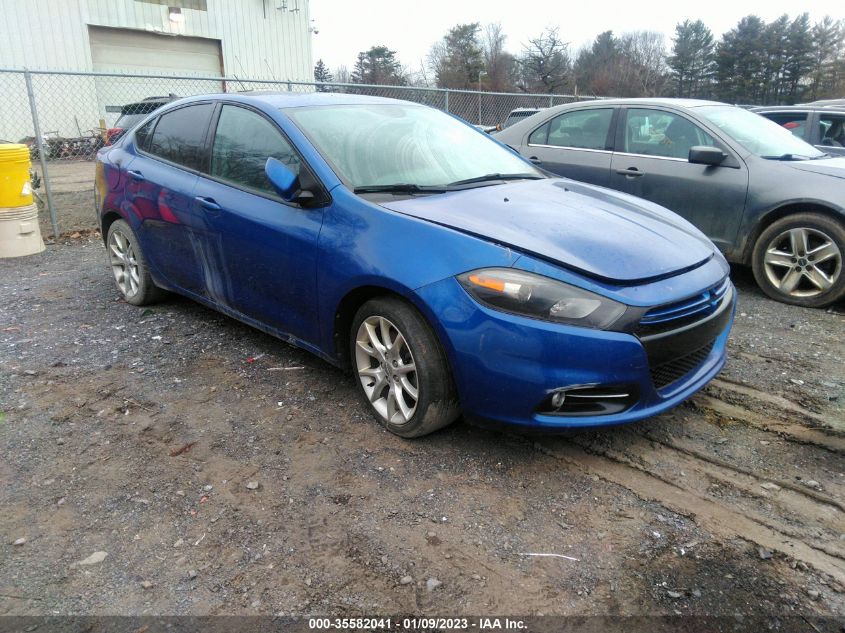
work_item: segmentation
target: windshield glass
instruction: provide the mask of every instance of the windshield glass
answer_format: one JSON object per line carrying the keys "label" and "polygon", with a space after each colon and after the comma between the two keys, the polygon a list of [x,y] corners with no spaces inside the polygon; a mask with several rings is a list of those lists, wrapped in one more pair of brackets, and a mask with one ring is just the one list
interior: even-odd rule
{"label": "windshield glass", "polygon": [[353,188],[402,183],[433,187],[494,174],[523,174],[543,178],[542,173],[483,134],[440,111],[427,107],[408,104],[368,104],[355,105],[322,106],[291,109],[286,112],[345,181]]}
{"label": "windshield glass", "polygon": [[699,114],[739,143],[749,151],[759,156],[769,158],[783,158],[791,155],[793,159],[806,159],[815,158],[825,155],[811,145],[796,137],[787,129],[759,115],[734,106],[702,106],[694,111]]}

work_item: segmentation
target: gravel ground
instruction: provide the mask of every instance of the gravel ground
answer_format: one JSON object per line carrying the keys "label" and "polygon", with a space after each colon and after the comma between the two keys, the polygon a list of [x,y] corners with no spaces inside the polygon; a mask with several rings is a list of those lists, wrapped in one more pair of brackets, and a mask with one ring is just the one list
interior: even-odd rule
{"label": "gravel ground", "polygon": [[[0,262],[0,615],[77,614],[536,614],[660,614],[844,616],[845,608],[845,381],[844,304],[823,312],[782,305],[763,298],[745,269],[734,271],[740,297],[727,368],[701,394],[671,412],[637,425],[551,437],[502,434],[461,423],[419,441],[402,440],[377,427],[357,398],[351,378],[312,356],[177,296],[150,308],[135,308],[118,299],[97,235],[53,244],[43,255]],[[526,553],[555,553],[571,558],[530,556]]]}

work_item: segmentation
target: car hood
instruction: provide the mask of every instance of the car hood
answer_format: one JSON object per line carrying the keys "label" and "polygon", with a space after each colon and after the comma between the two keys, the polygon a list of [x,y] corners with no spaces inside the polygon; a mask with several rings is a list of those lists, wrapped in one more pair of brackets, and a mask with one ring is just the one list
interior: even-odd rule
{"label": "car hood", "polygon": [[455,229],[523,251],[604,281],[634,283],[670,276],[699,266],[714,256],[715,246],[700,232],[680,217],[661,207],[637,198],[602,188],[557,178],[480,187],[442,194],[378,202],[388,209]]}
{"label": "car hood", "polygon": [[785,162],[784,165],[793,169],[800,171],[822,174],[839,178],[845,179],[845,157],[835,157],[833,158]]}

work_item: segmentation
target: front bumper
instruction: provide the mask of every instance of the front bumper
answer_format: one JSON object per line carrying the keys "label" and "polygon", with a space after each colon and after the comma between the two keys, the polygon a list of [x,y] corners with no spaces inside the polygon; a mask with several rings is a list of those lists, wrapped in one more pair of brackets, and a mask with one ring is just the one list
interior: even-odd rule
{"label": "front bumper", "polygon": [[[588,329],[556,324],[491,310],[474,302],[455,279],[447,279],[416,291],[430,310],[450,360],[464,415],[471,420],[546,430],[623,424],[654,416],[678,404],[705,386],[721,369],[725,362],[726,345],[735,310],[735,294],[731,296],[715,329],[710,327],[710,341],[692,369],[670,385],[658,390],[653,383],[648,353],[641,340],[632,334]],[[580,385],[620,386],[636,392],[636,402],[623,412],[601,415],[568,416],[539,413],[536,409],[556,390]],[[685,337],[680,333],[675,341],[683,346]]]}

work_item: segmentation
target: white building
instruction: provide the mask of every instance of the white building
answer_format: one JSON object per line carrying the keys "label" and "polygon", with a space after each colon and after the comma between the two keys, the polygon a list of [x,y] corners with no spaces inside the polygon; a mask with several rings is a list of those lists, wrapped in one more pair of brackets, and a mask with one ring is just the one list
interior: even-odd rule
{"label": "white building", "polygon": [[[230,77],[287,81],[313,81],[309,0],[0,0],[0,69],[20,69],[208,77]],[[219,81],[140,80],[109,77],[34,75],[33,79],[42,130],[70,137],[96,126],[100,118],[112,124],[119,106],[145,97],[173,93],[183,96],[199,93],[252,88],[251,84],[225,86]],[[0,138],[15,140],[32,133],[26,91],[21,75],[0,74]]]}

